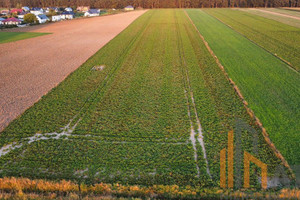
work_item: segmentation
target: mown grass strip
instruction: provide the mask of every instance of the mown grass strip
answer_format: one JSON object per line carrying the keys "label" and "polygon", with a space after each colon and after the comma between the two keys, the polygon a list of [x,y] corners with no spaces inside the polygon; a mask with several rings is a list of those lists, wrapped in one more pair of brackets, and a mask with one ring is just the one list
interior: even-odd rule
{"label": "mown grass strip", "polygon": [[27,32],[0,32],[0,44],[5,43],[12,42],[20,40],[22,40],[35,37],[46,35],[51,33],[43,33]]}

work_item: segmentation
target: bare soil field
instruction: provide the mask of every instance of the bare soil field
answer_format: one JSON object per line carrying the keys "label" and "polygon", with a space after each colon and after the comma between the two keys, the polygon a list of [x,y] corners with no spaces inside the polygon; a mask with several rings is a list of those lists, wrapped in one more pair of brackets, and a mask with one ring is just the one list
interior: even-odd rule
{"label": "bare soil field", "polygon": [[47,25],[36,26],[16,29],[7,31],[23,31],[52,33],[52,34],[4,44],[0,44],[0,132],[4,128],[14,119],[37,101],[45,94],[63,80],[83,63],[91,56],[128,26],[132,22],[146,11],[137,11],[121,14],[59,22]]}

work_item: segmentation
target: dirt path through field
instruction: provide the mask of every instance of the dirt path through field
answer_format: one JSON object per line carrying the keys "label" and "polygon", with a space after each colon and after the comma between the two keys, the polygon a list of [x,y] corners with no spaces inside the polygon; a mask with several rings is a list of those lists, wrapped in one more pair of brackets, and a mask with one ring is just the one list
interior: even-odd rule
{"label": "dirt path through field", "polygon": [[300,17],[293,16],[279,13],[265,10],[261,9],[254,9],[262,12],[269,13],[275,15],[286,17],[294,19],[300,20]]}
{"label": "dirt path through field", "polygon": [[120,14],[84,19],[66,21],[45,25],[30,27],[18,30],[22,31],[43,32],[53,33],[52,34],[18,41],[10,43],[0,44],[0,131],[14,119],[35,103],[41,97],[67,77],[70,73],[76,69],[91,56],[123,30],[132,22],[147,11],[134,11]]}

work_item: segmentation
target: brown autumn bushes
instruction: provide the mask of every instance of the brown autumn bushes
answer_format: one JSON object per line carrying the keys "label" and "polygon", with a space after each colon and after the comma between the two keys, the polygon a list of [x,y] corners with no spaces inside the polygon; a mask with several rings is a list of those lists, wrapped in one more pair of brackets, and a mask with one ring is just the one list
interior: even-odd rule
{"label": "brown autumn bushes", "polygon": [[270,199],[277,199],[281,198],[286,199],[300,199],[300,189],[283,189],[278,192],[274,191],[266,191],[262,192],[252,191],[239,191],[223,190],[218,188],[206,189],[188,186],[182,187],[175,185],[155,185],[147,187],[134,185],[108,184],[100,183],[92,185],[80,184],[80,191],[77,183],[63,180],[59,182],[41,180],[43,179],[33,180],[26,178],[5,177],[0,179],[0,199],[56,199],[70,198],[73,199],[79,199],[80,196],[86,199],[97,199],[101,197],[109,197],[112,199],[115,197],[131,197],[144,198],[167,199],[191,199],[200,198],[204,199],[211,198],[218,198],[233,197],[237,199],[241,198]]}

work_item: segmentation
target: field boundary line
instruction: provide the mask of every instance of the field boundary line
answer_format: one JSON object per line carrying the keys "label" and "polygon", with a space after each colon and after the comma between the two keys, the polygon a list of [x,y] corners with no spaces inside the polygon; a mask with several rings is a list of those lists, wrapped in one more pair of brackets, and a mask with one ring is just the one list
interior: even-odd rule
{"label": "field boundary line", "polygon": [[[230,28],[232,30],[240,35],[251,42],[257,46],[261,48],[276,58],[280,60],[287,65],[288,65],[289,68],[293,71],[299,74],[299,71],[295,69],[293,65],[291,63],[277,55],[276,53],[273,53],[257,43],[249,38],[247,36],[236,30],[231,26],[227,24],[217,17],[214,16],[204,11],[202,12],[204,12],[210,16],[216,19],[226,26]],[[236,9],[239,11],[241,10]],[[245,12],[247,11],[242,11]]]}
{"label": "field boundary line", "polygon": [[205,39],[199,31],[188,14],[187,13],[185,9],[184,11],[185,13],[194,27],[198,33],[198,34],[204,43],[207,49],[211,55],[215,60],[217,64],[225,76],[226,78],[233,87],[235,91],[239,97],[242,101],[247,112],[251,119],[253,119],[258,126],[261,130],[264,138],[267,143],[273,151],[273,152],[276,156],[276,157],[280,159],[282,163],[289,171],[292,179],[295,180],[295,176],[292,169],[291,168],[288,163],[273,143],[269,137],[269,135],[266,130],[263,126],[258,117],[255,116],[254,111],[253,111],[248,107],[248,103],[243,96],[238,87],[235,83],[229,76],[224,67],[218,58],[212,50],[209,45]]}

